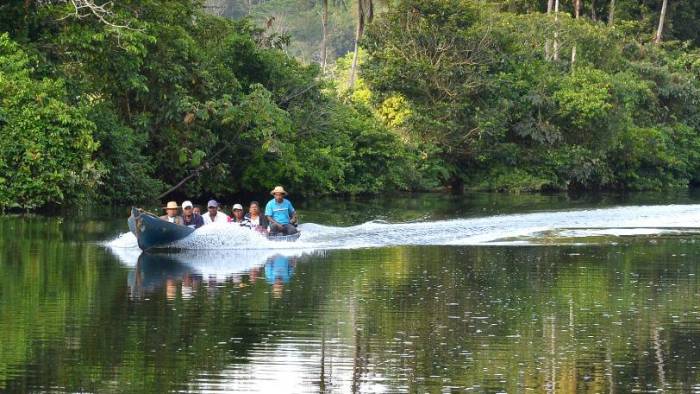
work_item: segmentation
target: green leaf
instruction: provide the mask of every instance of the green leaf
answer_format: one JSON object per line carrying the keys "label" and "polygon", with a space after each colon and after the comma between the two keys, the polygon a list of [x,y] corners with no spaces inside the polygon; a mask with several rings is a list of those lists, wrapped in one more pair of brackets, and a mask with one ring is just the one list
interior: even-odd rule
{"label": "green leaf", "polygon": [[205,158],[206,154],[204,151],[200,150],[196,150],[192,155],[191,162],[192,167],[197,167],[201,165],[203,159]]}

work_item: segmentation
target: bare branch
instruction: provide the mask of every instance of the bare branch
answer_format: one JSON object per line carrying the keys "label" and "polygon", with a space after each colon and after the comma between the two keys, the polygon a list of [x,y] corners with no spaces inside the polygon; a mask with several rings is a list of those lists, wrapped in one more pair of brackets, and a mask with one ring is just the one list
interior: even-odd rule
{"label": "bare branch", "polygon": [[38,0],[38,5],[65,4],[70,4],[74,10],[59,20],[71,18],[81,19],[89,17],[95,17],[104,25],[117,29],[130,29],[129,24],[123,25],[112,22],[116,16],[112,10],[113,3],[111,0],[98,5],[94,0]]}

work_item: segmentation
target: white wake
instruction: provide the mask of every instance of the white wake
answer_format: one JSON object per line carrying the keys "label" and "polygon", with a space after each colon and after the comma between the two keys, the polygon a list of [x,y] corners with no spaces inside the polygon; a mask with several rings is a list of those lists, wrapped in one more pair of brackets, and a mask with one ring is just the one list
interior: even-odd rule
{"label": "white wake", "polygon": [[[275,242],[247,229],[232,224],[213,224],[202,227],[186,238],[171,245],[174,248],[192,250],[199,249],[214,250],[279,249],[312,250],[365,248],[404,245],[476,245],[516,237],[530,237],[548,231],[567,229],[563,234],[571,237],[597,235],[607,235],[611,236],[652,234],[700,227],[700,205],[665,205],[661,206],[632,206],[585,210],[578,210],[501,215],[485,217],[406,223],[369,222],[351,227],[337,227],[308,223],[300,226],[302,234],[297,242]],[[125,233],[106,243],[109,248],[137,248],[135,237],[130,233]]]}
{"label": "white wake", "polygon": [[[348,227],[336,227],[310,223],[299,226],[302,234],[297,242],[271,242],[259,234],[233,224],[213,224],[202,227],[183,240],[173,243],[171,247],[181,252],[171,254],[177,259],[192,265],[216,270],[212,262],[219,262],[223,271],[229,271],[234,264],[242,269],[261,264],[274,255],[295,256],[325,250],[367,248],[408,245],[473,245],[496,244],[530,244],[545,236],[568,238],[579,238],[597,236],[613,237],[642,235],[698,233],[700,225],[700,205],[662,205],[656,206],[631,206],[596,209],[501,215],[483,217],[407,223],[390,223],[375,221]],[[123,263],[130,266],[135,265],[141,252],[138,248],[135,237],[130,233],[124,233],[105,244]]]}

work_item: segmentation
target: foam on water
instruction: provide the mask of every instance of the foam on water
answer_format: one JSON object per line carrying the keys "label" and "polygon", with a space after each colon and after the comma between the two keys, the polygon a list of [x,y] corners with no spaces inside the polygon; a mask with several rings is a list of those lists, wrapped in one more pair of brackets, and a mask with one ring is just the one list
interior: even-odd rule
{"label": "foam on water", "polygon": [[[373,221],[350,227],[335,227],[310,223],[299,226],[302,234],[297,242],[273,242],[256,233],[240,227],[227,224],[215,224],[202,227],[186,238],[171,245],[175,248],[191,250],[245,250],[249,249],[282,250],[307,250],[344,249],[406,245],[471,245],[486,244],[509,238],[536,237],[541,233],[563,229],[566,237],[584,237],[594,235],[618,236],[627,235],[647,235],[700,227],[700,205],[665,205],[661,206],[630,206],[599,209],[500,215],[487,217],[426,222],[392,223]],[[106,244],[111,248],[137,248],[135,237],[127,232]]]}

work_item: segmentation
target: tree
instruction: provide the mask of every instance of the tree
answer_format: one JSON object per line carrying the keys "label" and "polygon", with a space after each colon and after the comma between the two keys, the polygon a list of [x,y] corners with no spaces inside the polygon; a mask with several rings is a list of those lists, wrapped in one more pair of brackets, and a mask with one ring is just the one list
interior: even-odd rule
{"label": "tree", "polygon": [[[547,60],[551,60],[552,56],[551,51],[551,45],[552,45],[551,41],[548,37],[545,41],[545,57]],[[547,12],[546,10],[547,15],[549,15],[553,12],[554,4],[554,0],[548,0],[547,5]]]}
{"label": "tree", "polygon": [[81,19],[91,17],[95,18],[104,24],[114,28],[123,28],[128,27],[128,24],[120,24],[114,20],[116,16],[112,9],[113,4],[112,1],[97,3],[93,0],[24,0],[24,6],[27,10],[32,3],[36,3],[41,6],[60,5],[64,4],[69,6],[70,12],[63,17],[73,17],[77,19]]}
{"label": "tree", "polygon": [[610,1],[608,18],[608,23],[610,26],[614,25],[615,5],[615,0],[612,0]]}
{"label": "tree", "polygon": [[[357,30],[355,30],[355,47],[352,59],[352,65],[350,69],[350,79],[347,83],[351,90],[355,84],[355,76],[357,73],[357,63],[360,47],[360,42],[365,31],[365,17],[371,22],[373,12],[372,11],[373,5],[371,0],[357,0]],[[367,9],[368,13],[365,16],[365,6],[363,3],[367,1],[369,6]]]}
{"label": "tree", "polygon": [[0,35],[0,131],[4,141],[0,146],[0,209],[11,208],[35,208],[50,204],[61,204],[87,197],[96,190],[103,170],[93,156],[99,145],[93,138],[95,124],[88,118],[89,106],[84,104],[73,105],[68,99],[65,81],[61,79],[36,78],[30,73],[35,62],[5,33]]}
{"label": "tree", "polygon": [[480,102],[488,93],[483,90],[483,75],[495,59],[491,56],[494,50],[494,37],[487,27],[476,24],[479,12],[475,4],[458,0],[439,2],[427,0],[407,0],[395,5],[391,13],[373,23],[368,30],[364,47],[370,56],[369,61],[363,65],[363,78],[381,102],[403,97],[410,101],[410,119],[406,120],[411,140],[420,147],[427,161],[431,162],[431,168],[439,168],[441,179],[450,184],[457,190],[461,189],[463,179],[459,176],[473,157],[475,143],[479,138],[479,130],[475,128],[474,117]]}
{"label": "tree", "polygon": [[554,4],[555,28],[554,36],[553,51],[553,60],[558,62],[559,58],[559,44],[560,46],[559,39],[559,10],[560,0],[555,0]]}
{"label": "tree", "polygon": [[655,45],[656,44],[660,44],[662,40],[662,37],[665,20],[666,17],[667,7],[668,0],[663,0],[662,2],[662,6],[659,18],[659,21],[658,26],[654,40]]}
{"label": "tree", "polygon": [[322,30],[321,53],[321,61],[322,71],[325,75],[327,63],[327,52],[328,30],[328,0],[322,0]]}
{"label": "tree", "polygon": [[[581,6],[581,0],[574,0],[574,19],[577,20],[579,19]],[[575,43],[574,43],[572,47],[571,58],[571,69],[573,69],[576,59],[576,55],[577,47]]]}

